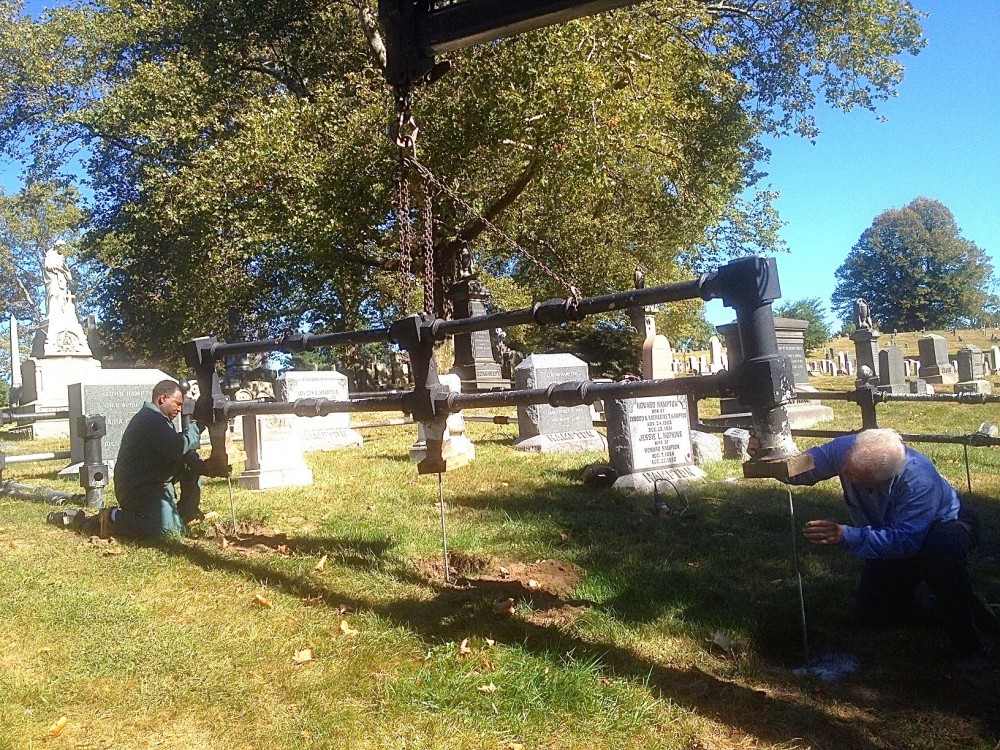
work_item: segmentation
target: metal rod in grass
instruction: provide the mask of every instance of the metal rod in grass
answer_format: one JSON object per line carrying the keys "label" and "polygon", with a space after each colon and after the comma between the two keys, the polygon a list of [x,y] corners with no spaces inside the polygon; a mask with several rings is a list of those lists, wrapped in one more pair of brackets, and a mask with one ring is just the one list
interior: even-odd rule
{"label": "metal rod in grass", "polygon": [[970,470],[968,450],[968,444],[963,442],[964,459],[967,478],[967,483],[968,491],[971,495],[972,489],[971,474]]}
{"label": "metal rod in grass", "polygon": [[439,471],[437,475],[438,479],[438,495],[440,512],[444,569],[445,580],[449,585],[451,582],[449,567],[449,559],[447,542],[446,519],[443,490],[443,484],[442,475]]}
{"label": "metal rod in grass", "polygon": [[787,488],[790,516],[793,554],[796,572],[799,598],[804,657],[805,665],[809,665],[811,661],[810,656],[807,622],[800,557],[799,553],[797,528],[795,520],[794,504],[791,488]]}
{"label": "metal rod in grass", "polygon": [[231,511],[232,526],[234,538],[238,538],[238,532],[234,501],[233,497],[232,480],[231,475],[227,475],[228,494]]}

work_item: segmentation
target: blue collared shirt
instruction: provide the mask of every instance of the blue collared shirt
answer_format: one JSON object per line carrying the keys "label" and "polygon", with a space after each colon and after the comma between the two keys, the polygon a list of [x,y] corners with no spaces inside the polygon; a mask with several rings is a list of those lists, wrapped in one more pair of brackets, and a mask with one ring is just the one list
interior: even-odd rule
{"label": "blue collared shirt", "polygon": [[839,476],[852,524],[843,526],[842,544],[852,553],[862,558],[875,559],[903,558],[911,556],[919,550],[930,527],[936,521],[952,521],[957,519],[961,504],[956,492],[939,473],[927,457],[910,448],[906,447],[906,462],[901,473],[874,489],[858,486],[846,480],[842,474],[845,456],[855,442],[856,434],[837,438],[827,444],[806,450],[815,460],[815,469],[789,479],[789,484],[808,485]]}

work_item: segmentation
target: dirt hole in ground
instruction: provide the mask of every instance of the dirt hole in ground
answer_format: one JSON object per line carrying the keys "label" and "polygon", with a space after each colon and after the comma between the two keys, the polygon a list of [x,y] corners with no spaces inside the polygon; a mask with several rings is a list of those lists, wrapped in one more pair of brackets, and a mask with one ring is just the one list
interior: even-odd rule
{"label": "dirt hole in ground", "polygon": [[[456,552],[449,555],[449,570],[454,587],[492,598],[498,604],[513,598],[518,616],[538,625],[569,625],[585,612],[589,602],[572,598],[573,592],[586,576],[586,571],[574,563],[548,559],[528,563],[513,559],[497,558],[479,553]],[[429,582],[439,585],[444,582],[444,563],[441,555],[413,559],[410,564]]]}
{"label": "dirt hole in ground", "polygon": [[231,525],[216,523],[205,532],[204,538],[215,542],[224,549],[248,556],[289,555],[295,553],[295,542],[289,539],[286,533],[249,521],[238,521],[235,535]]}

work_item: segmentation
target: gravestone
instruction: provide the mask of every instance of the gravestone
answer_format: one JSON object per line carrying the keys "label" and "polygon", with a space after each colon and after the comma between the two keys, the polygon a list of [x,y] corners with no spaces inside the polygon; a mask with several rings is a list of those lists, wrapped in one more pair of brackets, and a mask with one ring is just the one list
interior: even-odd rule
{"label": "gravestone", "polygon": [[[594,430],[589,406],[583,405],[576,407],[555,407],[544,405],[518,406],[519,437],[514,446],[518,450],[536,452],[602,451],[608,447],[604,437]],[[588,379],[588,365],[570,353],[556,354],[533,354],[520,363],[515,370],[515,385],[517,389],[536,389],[559,383],[583,381]]]}
{"label": "gravestone", "polygon": [[[489,329],[454,335],[454,365],[451,372],[459,376],[463,392],[474,392],[509,388],[510,382],[502,376],[501,364],[495,360]],[[454,303],[454,319],[485,316],[487,312],[485,304],[491,295],[478,277],[470,250],[467,246],[460,252],[460,275],[458,280],[448,288],[446,296]]]}
{"label": "gravestone", "polygon": [[734,427],[726,430],[723,434],[723,455],[725,459],[734,459],[743,462],[750,460],[749,449],[750,432],[748,430]]}
{"label": "gravestone", "polygon": [[905,379],[905,371],[902,351],[896,345],[890,345],[879,352],[879,371],[881,375],[878,387],[880,391],[892,393],[904,393],[908,391]]}
{"label": "gravestone", "polygon": [[709,340],[709,367],[712,374],[717,373],[725,369],[723,349],[722,345],[718,337],[713,335]]}
{"label": "gravestone", "polygon": [[984,357],[982,351],[977,347],[966,343],[958,352],[956,357],[958,364],[959,382],[978,380],[984,378]]}
{"label": "gravestone", "polygon": [[[808,326],[807,321],[775,317],[774,322],[779,354],[788,357],[792,365],[793,378],[796,391],[802,393],[817,391],[810,383],[804,348],[804,334]],[[833,418],[833,410],[816,400],[798,399],[786,405],[786,409],[791,427],[798,429],[807,428],[819,422]],[[708,417],[704,421],[738,427],[750,426],[750,409],[734,398],[720,399],[720,417]],[[736,322],[717,326],[725,341],[730,371],[737,373],[742,362],[742,349]],[[820,363],[824,373],[833,374],[837,364],[830,359]]]}
{"label": "gravestone", "polygon": [[[474,445],[465,435],[465,425],[464,418],[461,412],[448,414],[442,440],[442,458],[446,460],[449,469],[466,465],[477,456]],[[419,463],[426,458],[426,432],[424,424],[417,422],[417,440],[411,447],[409,452],[410,460]],[[457,374],[452,373],[439,376],[439,382],[447,387],[452,393],[460,393],[463,386],[461,379]]]}
{"label": "gravestone", "polygon": [[[350,414],[345,412],[319,417],[293,417],[293,425],[303,450],[310,451],[323,451],[362,446],[363,437],[350,427]],[[347,376],[335,371],[288,371],[278,378],[282,400],[293,401],[302,398],[322,398],[338,401],[349,401],[349,396]]]}
{"label": "gravestone", "polygon": [[978,347],[967,344],[958,351],[957,356],[959,382],[953,385],[955,393],[984,393],[988,394],[992,392],[992,386],[985,378],[984,355]]}
{"label": "gravestone", "polygon": [[[876,377],[868,382],[877,385],[880,380],[878,339],[880,335],[877,330],[862,328],[850,333],[850,339],[854,342],[856,359],[858,369],[864,366],[869,367]],[[859,378],[856,382],[856,386],[860,386],[862,382]]]}
{"label": "gravestone", "polygon": [[913,378],[909,383],[910,392],[916,394],[933,394],[934,392],[933,386],[929,384],[922,378]]}
{"label": "gravestone", "polygon": [[673,377],[673,352],[669,341],[665,336],[658,334],[646,338],[643,343],[642,358],[642,377],[647,380],[656,379],[667,379]]}
{"label": "gravestone", "polygon": [[723,449],[718,436],[712,433],[703,432],[691,429],[690,434],[692,446],[692,454],[695,465],[700,466],[723,459]]}
{"label": "gravestone", "polygon": [[989,356],[991,368],[994,373],[1000,372],[1000,346],[992,345],[989,351]]}
{"label": "gravestone", "polygon": [[661,489],[672,495],[671,488],[679,489],[686,484],[704,477],[706,473],[694,465],[686,395],[678,395],[606,401],[606,409],[610,463],[618,477],[614,484],[615,488],[641,494],[653,494],[656,482],[662,482]]}
{"label": "gravestone", "polygon": [[303,447],[299,440],[293,415],[268,415],[264,416],[244,415],[243,421],[244,448],[246,453],[246,467],[237,480],[238,486],[245,489],[260,490],[278,487],[307,486],[313,484],[313,475],[305,461]]}
{"label": "gravestone", "polygon": [[[75,424],[78,417],[84,415],[101,415],[105,417],[106,433],[102,440],[102,452],[104,460],[112,473],[123,434],[129,422],[144,404],[151,401],[153,387],[161,381],[171,379],[169,375],[157,369],[98,369],[90,372],[84,382],[71,384],[68,388],[69,424]],[[76,474],[84,459],[83,439],[73,429],[70,434],[71,463],[60,474]],[[179,419],[175,423],[179,430]]]}
{"label": "gravestone", "polygon": [[948,349],[947,342],[944,337],[932,333],[918,339],[918,346],[920,365],[919,376],[929,384],[945,384],[950,385],[958,382],[958,373],[948,360]]}

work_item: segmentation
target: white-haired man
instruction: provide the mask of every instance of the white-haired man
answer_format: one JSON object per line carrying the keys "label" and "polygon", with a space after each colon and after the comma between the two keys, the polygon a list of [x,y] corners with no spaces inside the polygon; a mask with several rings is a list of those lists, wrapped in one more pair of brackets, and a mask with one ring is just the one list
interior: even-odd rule
{"label": "white-haired man", "polygon": [[901,624],[919,614],[917,588],[923,581],[936,599],[936,609],[959,657],[975,657],[984,652],[985,639],[1000,633],[1000,624],[991,608],[974,591],[967,569],[968,552],[979,542],[979,520],[960,501],[956,492],[938,472],[928,458],[905,445],[897,432],[887,429],[874,429],[839,438],[807,451],[815,461],[815,469],[790,478],[789,484],[808,485],[839,476],[851,521],[849,525],[830,520],[812,520],[805,525],[804,536],[816,545],[838,545],[866,561],[857,592],[856,617],[862,623],[880,625]]}

